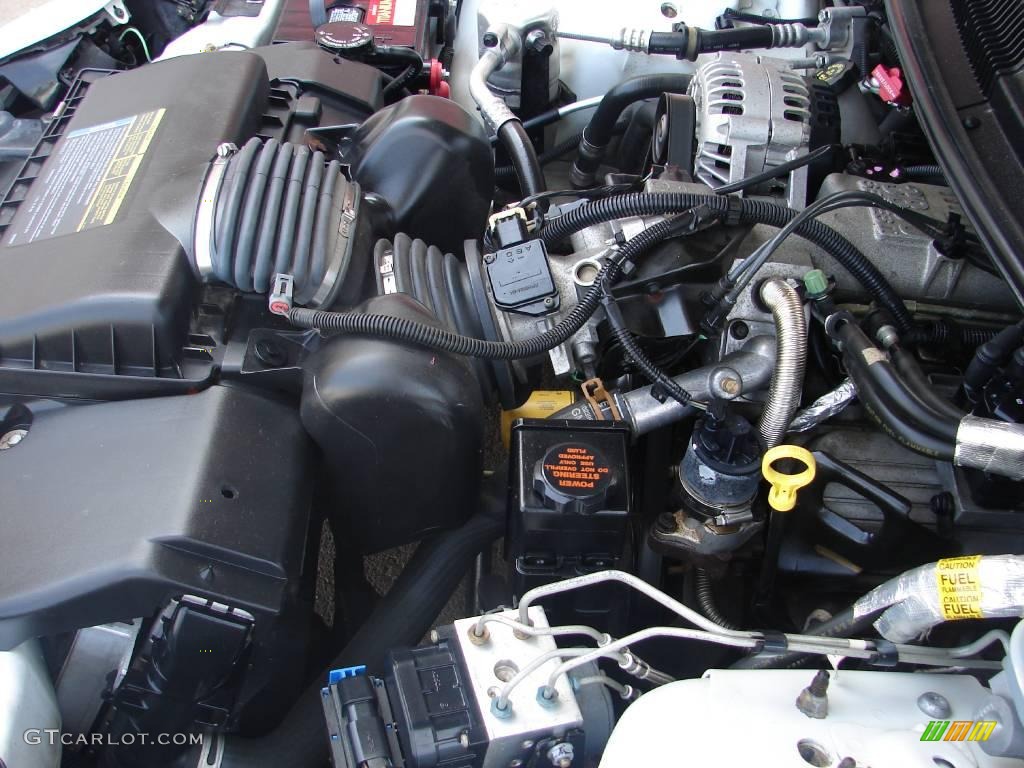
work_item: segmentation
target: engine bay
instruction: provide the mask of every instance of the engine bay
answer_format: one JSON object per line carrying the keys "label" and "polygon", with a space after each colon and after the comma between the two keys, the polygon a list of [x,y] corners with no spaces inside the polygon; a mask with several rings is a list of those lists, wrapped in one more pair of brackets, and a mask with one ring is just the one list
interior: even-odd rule
{"label": "engine bay", "polygon": [[[630,766],[1022,766],[1024,761],[1024,436],[1024,283],[1011,222],[984,195],[1024,182],[1024,153],[1011,120],[1024,63],[1019,3],[818,2],[814,0],[616,4],[533,0],[121,1],[69,10],[49,4],[52,32],[14,20],[0,55],[0,271],[8,288],[0,307],[0,768],[236,768],[626,768]],[[960,58],[967,83],[939,75]]]}

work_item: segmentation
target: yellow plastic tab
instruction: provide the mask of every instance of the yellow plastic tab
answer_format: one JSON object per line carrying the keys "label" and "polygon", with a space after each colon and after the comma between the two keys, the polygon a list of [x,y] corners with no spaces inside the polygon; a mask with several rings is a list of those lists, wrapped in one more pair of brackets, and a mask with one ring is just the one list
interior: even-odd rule
{"label": "yellow plastic tab", "polygon": [[503,442],[506,448],[509,448],[511,424],[518,418],[534,418],[541,419],[546,418],[571,405],[577,400],[575,391],[559,390],[537,390],[532,393],[527,401],[521,406],[515,409],[501,412],[501,433]]}
{"label": "yellow plastic tab", "polygon": [[[793,445],[781,445],[767,451],[762,460],[762,475],[771,485],[768,500],[772,509],[781,512],[789,512],[797,505],[797,491],[813,482],[816,474],[816,462],[811,452],[801,447]],[[775,469],[772,464],[783,459],[794,459],[804,464],[806,469],[795,474],[785,474]]]}

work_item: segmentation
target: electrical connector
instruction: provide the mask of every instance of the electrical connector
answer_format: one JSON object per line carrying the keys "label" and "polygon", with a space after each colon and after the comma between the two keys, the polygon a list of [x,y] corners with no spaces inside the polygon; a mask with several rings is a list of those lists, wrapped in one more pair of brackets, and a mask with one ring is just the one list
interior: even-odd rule
{"label": "electrical connector", "polygon": [[273,278],[272,288],[268,301],[269,310],[273,313],[284,316],[288,315],[293,306],[294,286],[294,277],[289,274],[276,273]]}

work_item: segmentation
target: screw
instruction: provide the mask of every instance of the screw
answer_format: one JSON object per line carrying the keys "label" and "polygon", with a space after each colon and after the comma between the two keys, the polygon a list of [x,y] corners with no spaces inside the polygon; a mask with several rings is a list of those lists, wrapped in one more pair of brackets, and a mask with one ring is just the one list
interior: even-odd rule
{"label": "screw", "polygon": [[965,129],[972,130],[977,129],[982,124],[979,118],[975,116],[967,116],[962,122]]}
{"label": "screw", "polygon": [[550,749],[547,754],[548,759],[552,764],[558,768],[570,768],[574,759],[574,749],[571,743],[561,742]]}
{"label": "screw", "polygon": [[659,532],[666,533],[674,533],[677,527],[675,516],[671,513],[663,513],[658,516],[656,523],[656,527]]}
{"label": "screw", "polygon": [[721,390],[725,393],[732,396],[740,394],[741,388],[740,383],[736,378],[728,377],[721,380],[720,385]]}
{"label": "screw", "polygon": [[929,504],[930,509],[935,516],[940,517],[951,517],[955,512],[955,500],[952,493],[948,492],[942,492],[935,495],[930,499]]}
{"label": "screw", "polygon": [[809,718],[822,719],[826,718],[828,713],[828,706],[827,691],[830,680],[829,673],[825,670],[819,670],[814,677],[809,686],[801,691],[796,701],[797,709]]}
{"label": "screw", "polygon": [[14,429],[0,436],[0,451],[9,449],[14,447],[24,440],[28,433],[27,429]]}
{"label": "screw", "polygon": [[551,308],[550,307],[554,306],[554,299],[551,297],[546,297],[543,302],[545,307]]}
{"label": "screw", "polygon": [[917,700],[917,705],[922,712],[933,719],[943,720],[951,717],[951,705],[947,698],[936,692],[929,691],[922,694]]}
{"label": "screw", "polygon": [[545,31],[541,29],[535,29],[527,35],[525,43],[528,47],[535,52],[546,56],[553,53],[553,44],[549,39]]}
{"label": "screw", "polygon": [[429,636],[430,642],[435,644],[439,642],[440,636],[437,630],[431,630]]}
{"label": "screw", "polygon": [[730,333],[733,338],[741,340],[746,338],[749,334],[749,327],[744,321],[735,321],[730,327]]}
{"label": "screw", "polygon": [[485,254],[483,260],[485,264],[493,264],[497,256],[493,253]]}
{"label": "screw", "polygon": [[484,46],[488,48],[493,48],[497,46],[499,42],[499,39],[496,33],[489,31],[484,34],[482,41]]}
{"label": "screw", "polygon": [[467,731],[463,731],[459,737],[459,743],[464,749],[468,749],[470,745],[469,733]]}
{"label": "screw", "polygon": [[535,741],[528,739],[522,742],[521,747],[524,750],[531,750],[535,745]]}
{"label": "screw", "polygon": [[275,368],[283,366],[287,361],[287,355],[275,341],[270,339],[261,339],[254,344],[254,351],[257,359],[267,367]]}

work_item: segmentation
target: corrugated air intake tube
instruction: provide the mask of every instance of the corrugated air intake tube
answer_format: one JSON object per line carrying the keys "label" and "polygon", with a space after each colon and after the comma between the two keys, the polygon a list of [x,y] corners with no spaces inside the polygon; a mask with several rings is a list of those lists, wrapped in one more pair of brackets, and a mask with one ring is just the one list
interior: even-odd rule
{"label": "corrugated air intake tube", "polygon": [[220,281],[245,292],[270,293],[275,274],[292,275],[294,303],[317,307],[328,306],[334,299],[352,261],[352,226],[358,214],[359,188],[342,176],[339,161],[328,162],[324,153],[290,143],[252,138],[240,149],[222,144],[208,169],[196,213],[194,232],[194,256],[196,267],[204,279]]}

